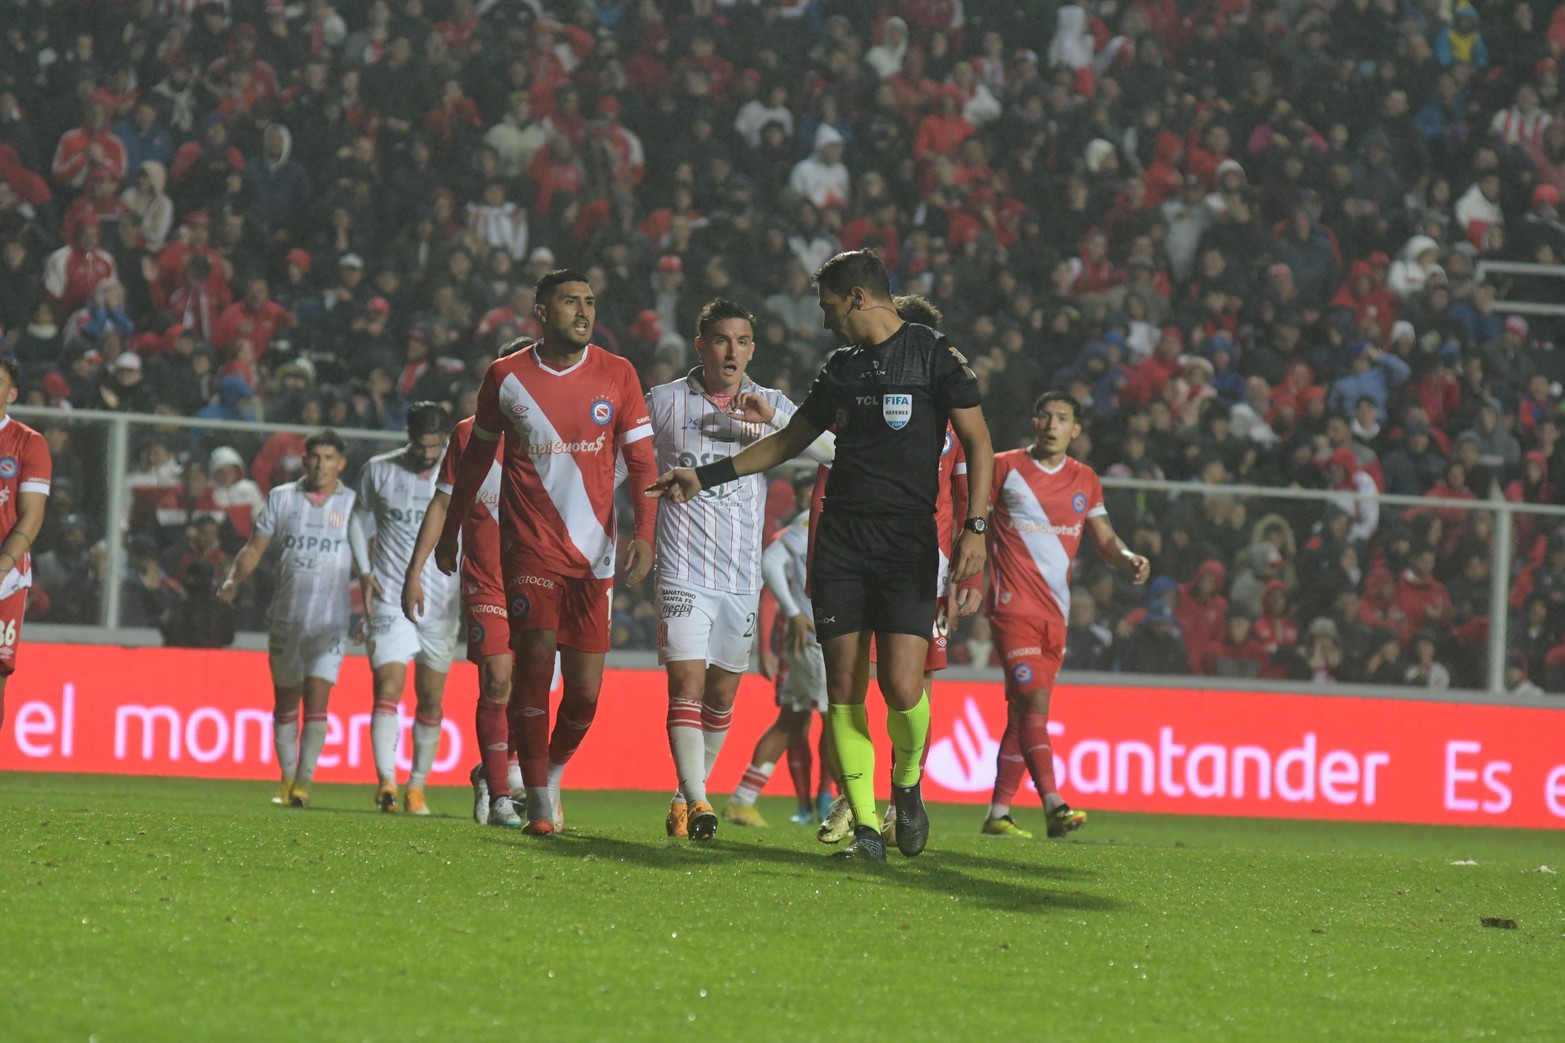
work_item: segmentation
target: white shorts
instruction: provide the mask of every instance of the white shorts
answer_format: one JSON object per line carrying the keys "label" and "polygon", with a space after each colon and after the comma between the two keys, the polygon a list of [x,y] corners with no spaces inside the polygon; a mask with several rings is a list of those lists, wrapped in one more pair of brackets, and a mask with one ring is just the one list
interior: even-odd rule
{"label": "white shorts", "polygon": [[448,672],[454,655],[460,620],[454,615],[426,615],[416,625],[400,614],[383,613],[372,615],[368,621],[366,641],[372,668],[392,663],[404,663],[415,658],[419,664],[437,672]]}
{"label": "white shorts", "polygon": [[823,652],[818,642],[812,640],[801,652],[787,652],[787,676],[781,689],[778,693],[778,705],[785,709],[805,712],[816,711],[824,713],[827,709],[826,681]]}
{"label": "white shorts", "polygon": [[344,655],[347,634],[343,632],[315,632],[298,630],[274,631],[269,633],[268,648],[269,665],[274,685],[278,687],[292,687],[300,684],[308,678],[318,678],[335,685]]}
{"label": "white shorts", "polygon": [[701,660],[736,673],[747,672],[757,629],[759,593],[737,594],[660,581],[655,593],[660,615],[659,632],[659,664],[678,661]]}

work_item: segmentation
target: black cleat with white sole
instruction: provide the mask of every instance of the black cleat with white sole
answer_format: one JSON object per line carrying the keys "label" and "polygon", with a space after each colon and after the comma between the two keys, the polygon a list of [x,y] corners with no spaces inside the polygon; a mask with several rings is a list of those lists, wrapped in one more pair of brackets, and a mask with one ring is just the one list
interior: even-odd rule
{"label": "black cleat with white sole", "polygon": [[911,857],[918,855],[926,848],[929,832],[929,822],[921,793],[921,782],[909,787],[892,786],[892,791],[896,817],[896,843],[899,850],[904,856]]}
{"label": "black cleat with white sole", "polygon": [[872,826],[858,825],[854,831],[854,839],[846,848],[831,855],[832,859],[886,862],[886,848],[878,830]]}

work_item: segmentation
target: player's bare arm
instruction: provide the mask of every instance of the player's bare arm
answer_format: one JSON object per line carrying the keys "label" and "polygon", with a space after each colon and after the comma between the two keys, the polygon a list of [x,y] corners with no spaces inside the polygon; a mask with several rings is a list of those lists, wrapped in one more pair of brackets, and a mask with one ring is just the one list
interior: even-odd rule
{"label": "player's bare arm", "polygon": [[[966,455],[968,470],[968,504],[989,504],[993,474],[993,451],[991,437],[979,406],[951,410],[950,421]],[[958,532],[953,549],[950,581],[956,588],[982,572],[986,554],[984,534],[965,526]],[[962,607],[958,598],[958,611]]]}
{"label": "player's bare arm", "polygon": [[1104,561],[1130,576],[1136,585],[1144,584],[1150,578],[1150,562],[1146,557],[1132,552],[1114,530],[1108,518],[1100,515],[1087,520],[1087,527],[1095,548]]}
{"label": "player's bare arm", "polygon": [[365,610],[369,611],[382,595],[381,587],[373,574],[371,548],[362,523],[365,501],[361,498],[354,512],[353,521],[348,530],[349,545],[360,584]]}
{"label": "player's bare arm", "polygon": [[437,566],[446,575],[454,574],[457,568],[458,543],[461,521],[471,509],[495,456],[495,443],[501,433],[487,431],[475,423],[457,469],[457,478],[447,504],[447,514],[434,552]]}
{"label": "player's bare arm", "polygon": [[[769,470],[799,455],[817,439],[824,429],[818,427],[805,418],[802,412],[796,412],[783,429],[759,440],[723,462],[711,466],[732,465],[732,473],[725,481]],[[645,490],[645,495],[652,498],[665,497],[682,504],[696,497],[704,488],[695,468],[681,467],[667,472]]]}
{"label": "player's bare arm", "polygon": [[29,551],[41,528],[45,516],[48,494],[41,492],[21,492],[18,497],[18,517],[15,525],[0,543],[0,582],[17,567],[18,559]]}
{"label": "player's bare arm", "polygon": [[419,622],[424,613],[425,607],[421,576],[423,567],[438,543],[448,512],[450,495],[437,489],[423,518],[413,552],[405,571],[402,599],[402,609],[406,618],[415,623]]}
{"label": "player's bare arm", "polygon": [[258,533],[251,537],[236,555],[227,575],[217,592],[218,599],[225,604],[233,605],[239,587],[257,567],[262,559],[272,540],[272,536]]}

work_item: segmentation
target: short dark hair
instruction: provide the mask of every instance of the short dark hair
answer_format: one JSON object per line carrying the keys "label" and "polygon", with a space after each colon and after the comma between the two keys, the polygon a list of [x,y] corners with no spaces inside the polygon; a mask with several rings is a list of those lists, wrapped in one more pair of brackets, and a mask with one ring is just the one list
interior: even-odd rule
{"label": "short dark hair", "polygon": [[502,344],[498,349],[497,358],[503,358],[532,346],[537,339],[526,335],[514,338]]}
{"label": "short dark hair", "polygon": [[21,370],[20,363],[14,355],[7,353],[0,356],[0,369],[4,370],[13,386],[20,386],[21,378]]}
{"label": "short dark hair", "polygon": [[894,297],[893,302],[899,317],[908,322],[922,325],[938,330],[943,321],[944,315],[937,306],[926,297],[920,294],[907,294]]}
{"label": "short dark hair", "polygon": [[856,286],[862,288],[877,299],[888,299],[891,295],[889,276],[883,261],[876,251],[866,249],[840,253],[830,259],[817,270],[814,276],[815,282],[838,296],[848,296]]}
{"label": "short dark hair", "polygon": [[742,306],[730,300],[719,297],[708,302],[702,309],[697,320],[697,337],[704,337],[711,326],[715,323],[731,319],[740,319],[749,323],[753,328],[756,324],[755,316]]}
{"label": "short dark hair", "polygon": [[543,275],[538,281],[535,288],[535,300],[540,303],[547,302],[554,289],[563,284],[571,282],[589,282],[586,276],[577,270],[566,268],[552,270]]}
{"label": "short dark hair", "polygon": [[1033,416],[1038,416],[1042,414],[1047,406],[1056,402],[1062,402],[1068,404],[1072,410],[1074,422],[1080,423],[1081,419],[1082,409],[1080,402],[1067,392],[1060,390],[1051,390],[1043,393],[1034,401]]}
{"label": "short dark hair", "polygon": [[432,434],[443,435],[449,432],[450,426],[447,411],[440,403],[426,400],[412,404],[409,409],[407,419],[407,433],[410,439],[415,440]]}
{"label": "short dark hair", "polygon": [[346,456],[346,444],[340,435],[334,430],[330,428],[324,428],[310,435],[305,442],[305,451],[306,455],[320,447],[327,447],[336,449],[339,454]]}

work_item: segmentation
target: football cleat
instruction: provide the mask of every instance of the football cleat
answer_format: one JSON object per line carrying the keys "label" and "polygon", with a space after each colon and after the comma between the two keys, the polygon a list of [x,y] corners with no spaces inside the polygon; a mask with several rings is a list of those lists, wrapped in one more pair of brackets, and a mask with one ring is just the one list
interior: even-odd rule
{"label": "football cleat", "polygon": [[834,799],[829,792],[821,792],[816,799],[816,820],[823,823],[830,813],[834,803]]}
{"label": "football cleat", "polygon": [[888,804],[881,824],[880,831],[883,842],[889,846],[895,845],[897,841],[896,810],[895,803]]}
{"label": "football cleat", "polygon": [[395,784],[386,784],[378,787],[375,798],[375,803],[381,812],[390,814],[398,812],[397,799],[397,790]]}
{"label": "football cleat", "polygon": [[310,795],[307,787],[299,784],[293,784],[290,789],[289,802],[290,807],[297,808],[308,808],[310,800]]}
{"label": "football cleat", "polygon": [[1033,835],[1030,831],[1024,830],[1016,824],[1012,816],[1008,814],[1000,817],[987,817],[981,829],[982,835],[1012,837],[1024,839],[1031,839]]}
{"label": "football cleat", "polygon": [[766,827],[767,823],[753,805],[738,805],[730,801],[725,807],[723,814],[724,820],[739,826],[752,827]]}
{"label": "football cleat", "polygon": [[546,818],[528,821],[523,828],[523,833],[527,835],[543,837],[553,836],[556,832],[551,820]]}
{"label": "football cleat", "polygon": [[473,788],[474,800],[473,814],[474,820],[477,824],[483,825],[488,823],[491,807],[487,784],[481,764],[474,766],[470,774],[470,782]]}
{"label": "football cleat", "polygon": [[276,791],[271,799],[272,804],[287,806],[290,802],[290,792],[292,788],[292,783],[288,781],[281,782]]}
{"label": "football cleat", "polygon": [[668,837],[681,838],[688,837],[688,807],[685,801],[672,801],[666,820],[666,829]]}
{"label": "football cleat", "polygon": [[909,787],[892,786],[893,801],[895,809],[896,846],[904,856],[911,857],[918,855],[926,848],[929,832],[929,822],[921,793],[921,783],[916,783]]}
{"label": "football cleat", "polygon": [[688,803],[688,827],[690,839],[703,842],[712,840],[717,833],[719,822],[717,814],[709,803],[702,801],[693,801]]}
{"label": "football cleat", "polygon": [[800,805],[790,816],[789,820],[792,824],[805,826],[816,824],[816,815],[814,809],[809,805]]}
{"label": "football cleat", "polygon": [[832,803],[817,832],[817,841],[827,844],[837,844],[853,833],[854,822],[852,808],[845,794],[836,798]]}
{"label": "football cleat", "polygon": [[879,832],[872,826],[857,826],[854,831],[854,841],[842,850],[834,853],[829,857],[835,859],[880,862],[886,861],[886,847]]}
{"label": "football cleat", "polygon": [[404,799],[406,812],[413,815],[426,816],[431,814],[426,802],[422,787],[409,786],[406,790]]}
{"label": "football cleat", "polygon": [[1067,804],[1061,804],[1047,814],[1047,837],[1052,838],[1062,838],[1068,833],[1082,828],[1087,820],[1087,812],[1071,809]]}
{"label": "football cleat", "polygon": [[494,799],[486,810],[485,822],[490,825],[507,828],[520,829],[524,824],[513,803],[509,796],[502,796]]}

